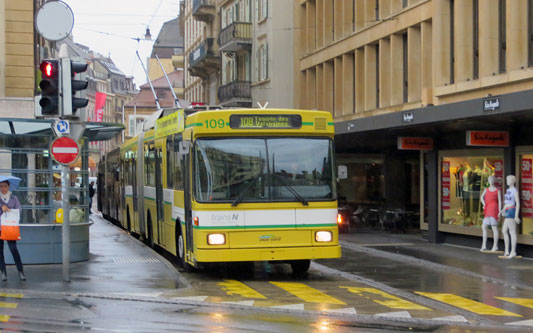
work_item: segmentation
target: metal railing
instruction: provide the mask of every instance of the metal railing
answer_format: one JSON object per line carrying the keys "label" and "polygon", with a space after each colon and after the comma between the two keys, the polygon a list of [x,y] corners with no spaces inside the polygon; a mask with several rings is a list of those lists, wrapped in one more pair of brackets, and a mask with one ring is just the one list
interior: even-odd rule
{"label": "metal railing", "polygon": [[215,7],[214,0],[193,0],[193,4],[192,11],[193,15],[202,7]]}
{"label": "metal railing", "polygon": [[196,66],[196,65],[204,59],[209,56],[211,57],[215,57],[216,56],[213,50],[214,38],[206,38],[194,51],[189,54],[189,68]]}
{"label": "metal railing", "polygon": [[227,101],[233,99],[251,99],[251,81],[233,81],[229,83],[220,87],[218,91],[218,97],[221,102]]}
{"label": "metal railing", "polygon": [[234,22],[220,31],[218,39],[218,43],[220,47],[230,42],[235,39],[239,39],[242,43],[243,40],[249,40],[249,43],[252,43],[252,23],[244,22]]}

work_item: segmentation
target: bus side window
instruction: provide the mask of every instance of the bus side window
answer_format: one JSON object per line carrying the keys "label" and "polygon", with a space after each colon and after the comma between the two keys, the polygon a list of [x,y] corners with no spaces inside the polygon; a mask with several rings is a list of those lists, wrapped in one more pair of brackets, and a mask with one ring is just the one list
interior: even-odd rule
{"label": "bus side window", "polygon": [[175,156],[173,146],[173,139],[170,135],[167,139],[166,154],[166,166],[167,184],[166,188],[173,188],[174,186],[174,179],[173,166],[175,163]]}
{"label": "bus side window", "polygon": [[179,152],[179,147],[182,141],[182,137],[180,133],[174,136],[174,147],[173,151],[174,157],[173,167],[174,175],[174,189],[179,190],[183,190],[183,173],[182,164],[183,156]]}

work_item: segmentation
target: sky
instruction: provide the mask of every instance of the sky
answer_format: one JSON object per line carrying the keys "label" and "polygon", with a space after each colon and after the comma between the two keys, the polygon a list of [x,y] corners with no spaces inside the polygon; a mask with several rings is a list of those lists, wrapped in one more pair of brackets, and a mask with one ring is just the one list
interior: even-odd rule
{"label": "sky", "polygon": [[[179,9],[179,0],[63,0],[72,10],[74,14],[74,27],[72,33],[75,42],[87,46],[92,50],[106,56],[110,56],[120,70],[128,76],[134,76],[137,87],[147,82],[145,74],[136,54],[137,49],[146,68],[146,60],[150,55],[153,44],[164,22],[171,20],[177,17]],[[144,36],[148,25],[152,36],[152,41],[145,41]],[[140,38],[140,41],[134,40]]]}

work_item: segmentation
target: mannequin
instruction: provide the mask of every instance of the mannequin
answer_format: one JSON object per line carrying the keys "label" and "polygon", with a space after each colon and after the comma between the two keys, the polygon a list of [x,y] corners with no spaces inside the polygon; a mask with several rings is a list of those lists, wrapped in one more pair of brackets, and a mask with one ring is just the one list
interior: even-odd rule
{"label": "mannequin", "polygon": [[[506,179],[508,188],[504,196],[504,206],[500,213],[505,218],[502,230],[504,237],[504,242],[505,246],[504,257],[509,259],[515,257],[516,255],[517,234],[516,225],[520,223],[519,214],[520,205],[518,192],[515,186],[516,177],[510,174]],[[510,237],[510,245],[509,242],[509,235]]]}
{"label": "mannequin", "polygon": [[499,190],[494,186],[495,182],[495,176],[489,176],[488,179],[489,187],[484,189],[481,195],[480,200],[484,209],[484,217],[482,225],[483,237],[481,251],[486,251],[486,247],[488,235],[488,229],[489,225],[492,228],[494,241],[493,246],[490,252],[494,252],[498,251],[498,241],[499,237],[498,228],[498,217],[501,210],[501,194]]}

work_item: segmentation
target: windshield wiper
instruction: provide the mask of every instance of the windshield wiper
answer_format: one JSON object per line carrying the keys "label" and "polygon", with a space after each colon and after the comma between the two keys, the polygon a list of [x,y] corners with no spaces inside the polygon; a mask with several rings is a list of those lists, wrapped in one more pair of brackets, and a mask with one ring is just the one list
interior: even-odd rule
{"label": "windshield wiper", "polygon": [[243,190],[239,195],[233,202],[230,206],[235,207],[243,200],[244,196],[249,189],[255,184],[257,183],[257,182],[261,177],[259,176],[254,178],[250,181],[250,182]]}
{"label": "windshield wiper", "polygon": [[285,179],[278,174],[274,173],[274,174],[289,190],[304,206],[308,206],[309,204],[296,190],[287,183]]}

